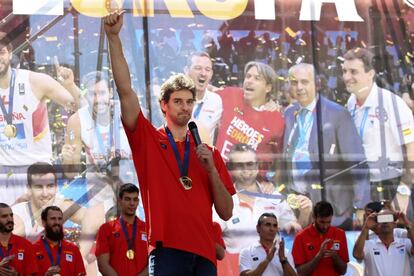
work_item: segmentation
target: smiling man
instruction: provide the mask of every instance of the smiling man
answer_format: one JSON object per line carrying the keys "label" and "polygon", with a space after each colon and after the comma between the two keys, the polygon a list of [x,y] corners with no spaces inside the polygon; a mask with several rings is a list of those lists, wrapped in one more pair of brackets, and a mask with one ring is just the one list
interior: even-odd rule
{"label": "smiling man", "polygon": [[[352,94],[348,100],[347,106],[357,128],[363,144],[370,171],[371,193],[373,201],[386,200],[393,200],[403,173],[403,168],[408,165],[403,162],[414,162],[414,122],[412,112],[404,101],[398,96],[386,89],[378,87],[375,82],[374,55],[367,50],[362,48],[350,49],[344,56],[343,71],[343,78],[347,90]],[[403,150],[404,145],[406,150],[405,158]],[[407,179],[411,179],[406,171]]]}
{"label": "smiling man", "polygon": [[285,170],[283,171],[289,192],[309,197],[314,203],[321,200],[321,190],[313,184],[321,182],[320,175],[319,146],[319,134],[317,122],[317,109],[320,105],[320,120],[323,131],[323,149],[320,149],[324,155],[325,169],[326,167],[325,178],[338,173],[343,172],[325,183],[326,197],[328,201],[334,203],[333,225],[348,228],[352,227],[351,219],[354,205],[362,209],[369,200],[369,185],[367,172],[362,165],[347,171],[352,165],[362,162],[365,158],[361,140],[350,115],[345,108],[319,95],[315,82],[316,77],[313,65],[304,63],[293,66],[289,70],[290,86],[296,90],[296,102],[286,109],[285,114],[286,129],[284,139]]}
{"label": "smiling man", "polygon": [[15,215],[15,221],[16,225],[14,233],[20,236],[25,237],[32,242],[37,240],[44,233],[44,228],[41,219],[41,213],[44,208],[51,205],[55,205],[61,208],[65,213],[65,220],[68,219],[76,223],[81,224],[85,213],[85,208],[78,205],[71,200],[67,200],[58,195],[58,189],[56,171],[54,167],[50,164],[42,162],[38,162],[29,166],[27,173],[27,183],[29,194],[29,200],[12,206],[13,211]]}
{"label": "smiling man", "polygon": [[[213,64],[209,55],[204,52],[198,52],[191,55],[185,70],[186,75],[192,79],[195,85],[196,91],[196,99],[192,114],[192,118],[197,124],[200,131],[201,139],[208,144],[214,144],[215,136],[219,121],[222,115],[223,110],[221,97],[215,93],[210,91],[207,89],[213,75]],[[203,130],[206,132],[204,136]]]}
{"label": "smiling man", "polygon": [[276,86],[275,82],[277,76],[273,69],[268,65],[260,62],[250,62],[245,65],[244,74],[243,88],[233,87],[226,88],[219,92],[223,102],[223,113],[220,124],[216,145],[224,159],[228,162],[228,155],[233,145],[238,144],[246,144],[252,147],[257,153],[257,157],[262,169],[269,169],[269,166],[263,167],[262,165],[266,162],[272,164],[276,154],[281,153],[282,149],[284,126],[284,121],[280,112],[278,112],[275,103],[272,99],[272,95],[276,93]]}

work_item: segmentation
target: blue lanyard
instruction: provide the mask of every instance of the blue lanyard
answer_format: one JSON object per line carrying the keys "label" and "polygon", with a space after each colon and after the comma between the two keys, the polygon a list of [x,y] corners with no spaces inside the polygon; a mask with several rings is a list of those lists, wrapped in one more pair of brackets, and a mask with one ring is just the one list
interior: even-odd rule
{"label": "blue lanyard", "polygon": [[134,221],[132,234],[132,238],[130,240],[128,233],[125,223],[122,217],[120,218],[120,222],[122,229],[127,241],[128,247],[129,250],[134,248],[135,241],[136,237],[137,224],[137,220],[135,217]]}
{"label": "blue lanyard", "polygon": [[[361,121],[358,132],[361,138],[362,139],[364,135],[364,132],[366,121],[368,117],[368,115],[369,107],[365,107],[364,110],[364,114]],[[352,116],[355,121],[356,111],[356,104],[353,110],[352,115]]]}
{"label": "blue lanyard", "polygon": [[0,102],[0,106],[7,124],[12,124],[12,114],[13,110],[14,94],[15,81],[16,73],[15,69],[12,69],[12,72],[9,85],[9,101],[8,112],[6,111],[5,104],[1,99]]}
{"label": "blue lanyard", "polygon": [[11,248],[12,248],[12,244],[8,244],[7,246],[7,250],[6,255],[4,255],[3,250],[3,246],[0,246],[0,256],[3,260],[3,258],[9,256]]}
{"label": "blue lanyard", "polygon": [[202,107],[204,103],[205,102],[200,102],[202,103],[199,103],[194,112],[193,117],[196,119],[198,119],[198,117],[202,108]]}
{"label": "blue lanyard", "polygon": [[177,146],[175,142],[172,134],[168,127],[164,127],[167,134],[168,138],[173,150],[174,154],[176,158],[180,173],[180,176],[188,176],[189,159],[190,147],[190,137],[188,133],[187,132],[186,138],[184,154],[184,162],[182,162],[179,154]]}
{"label": "blue lanyard", "polygon": [[[101,133],[97,124],[95,124],[95,132],[96,136],[99,146],[99,153],[103,155],[105,160],[106,159],[110,157],[108,156],[105,157],[106,154],[108,154],[108,151],[105,152],[105,145],[104,145]],[[110,131],[108,135],[109,137],[109,151],[111,150],[112,144],[112,134]]]}
{"label": "blue lanyard", "polygon": [[50,246],[49,245],[46,240],[46,238],[43,238],[43,244],[45,248],[50,261],[52,266],[60,266],[61,257],[62,249],[62,245],[60,241],[59,244],[57,256],[56,263],[55,263],[52,255]]}
{"label": "blue lanyard", "polygon": [[305,136],[308,132],[313,122],[313,112],[309,111],[307,112],[311,114],[306,114],[302,122],[301,117],[302,116],[298,115],[297,125],[299,132],[299,140],[297,144],[297,145],[301,145],[303,144],[305,140]]}

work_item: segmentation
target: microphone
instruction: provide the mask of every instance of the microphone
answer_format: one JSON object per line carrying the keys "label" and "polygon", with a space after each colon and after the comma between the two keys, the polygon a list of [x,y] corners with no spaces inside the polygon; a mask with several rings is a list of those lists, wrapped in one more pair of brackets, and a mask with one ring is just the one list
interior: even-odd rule
{"label": "microphone", "polygon": [[197,126],[195,122],[192,121],[188,123],[188,127],[195,142],[196,146],[200,145],[201,144],[201,140],[199,134]]}

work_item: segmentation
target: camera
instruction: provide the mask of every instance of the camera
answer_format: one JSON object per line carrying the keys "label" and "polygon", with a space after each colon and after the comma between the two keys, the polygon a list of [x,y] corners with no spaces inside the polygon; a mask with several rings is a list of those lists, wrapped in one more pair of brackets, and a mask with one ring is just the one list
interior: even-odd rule
{"label": "camera", "polygon": [[392,214],[379,214],[377,217],[377,223],[385,223],[394,222],[394,215]]}

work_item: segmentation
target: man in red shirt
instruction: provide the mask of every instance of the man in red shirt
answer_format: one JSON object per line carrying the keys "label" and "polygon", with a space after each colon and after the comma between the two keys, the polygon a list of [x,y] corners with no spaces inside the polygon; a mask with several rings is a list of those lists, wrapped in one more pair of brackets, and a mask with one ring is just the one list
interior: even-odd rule
{"label": "man in red shirt", "polygon": [[294,241],[292,253],[297,271],[299,275],[322,275],[326,276],[335,275],[342,275],[346,273],[347,265],[349,259],[345,232],[338,228],[331,226],[331,222],[333,214],[333,209],[331,204],[325,201],[320,201],[313,207],[313,216],[314,222],[298,234]]}
{"label": "man in red shirt", "polygon": [[216,275],[216,260],[215,243],[212,219],[212,205],[222,219],[227,220],[231,217],[233,206],[231,194],[235,192],[230,176],[218,151],[204,144],[196,145],[189,132],[187,125],[191,117],[195,98],[195,85],[189,78],[181,74],[173,76],[161,86],[160,103],[162,111],[165,115],[166,124],[163,128],[155,129],[142,113],[136,93],[132,90],[130,75],[126,61],[122,51],[122,45],[119,35],[123,20],[123,12],[114,12],[104,18],[104,26],[108,39],[114,77],[121,104],[122,118],[133,155],[144,206],[150,250],[150,275],[191,275],[201,273],[205,275]]}
{"label": "man in red shirt", "polygon": [[34,248],[39,269],[39,275],[72,275],[77,276],[86,275],[84,264],[78,247],[72,243],[64,240],[63,223],[63,212],[58,206],[48,206],[42,211],[41,216],[42,223],[46,234],[34,243]]}
{"label": "man in red shirt", "polygon": [[96,251],[95,255],[97,256],[99,271],[104,275],[146,275],[148,271],[147,267],[148,259],[147,238],[145,228],[145,224],[135,216],[139,201],[139,189],[134,185],[129,183],[121,186],[119,192],[118,202],[120,208],[121,216],[115,220],[110,221],[102,225],[99,230],[97,237],[96,247]]}
{"label": "man in red shirt", "polygon": [[13,215],[11,208],[6,203],[0,203],[0,275],[35,275],[38,271],[33,248],[30,242],[23,238],[12,234],[13,228],[14,228]]}

